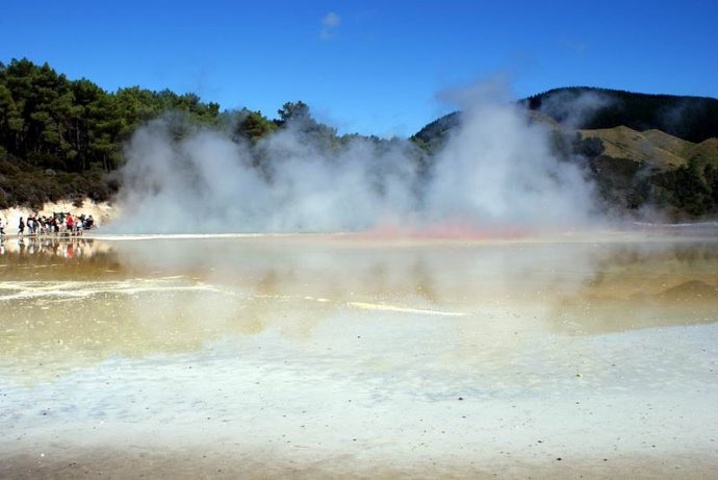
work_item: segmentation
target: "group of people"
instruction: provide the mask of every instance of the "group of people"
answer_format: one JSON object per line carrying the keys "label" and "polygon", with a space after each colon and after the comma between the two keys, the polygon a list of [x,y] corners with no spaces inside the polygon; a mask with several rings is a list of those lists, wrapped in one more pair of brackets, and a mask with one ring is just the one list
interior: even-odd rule
{"label": "group of people", "polygon": [[[18,227],[18,237],[21,241],[26,234],[32,236],[56,234],[54,235],[64,234],[72,236],[80,236],[84,230],[91,229],[94,225],[94,220],[92,215],[87,216],[83,214],[75,217],[69,213],[55,213],[51,216],[39,216],[36,214],[29,216],[26,220],[20,216]],[[6,226],[0,218],[0,237],[4,240],[6,234],[5,231]]]}

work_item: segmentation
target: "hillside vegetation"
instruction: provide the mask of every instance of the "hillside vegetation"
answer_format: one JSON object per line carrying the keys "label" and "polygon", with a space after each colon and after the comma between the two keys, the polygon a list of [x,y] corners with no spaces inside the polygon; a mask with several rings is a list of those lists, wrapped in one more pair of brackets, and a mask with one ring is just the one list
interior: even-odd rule
{"label": "hillside vegetation", "polygon": [[[580,141],[575,152],[588,157],[591,173],[608,205],[622,209],[635,210],[646,208],[657,209],[676,219],[715,217],[718,211],[718,100],[712,98],[640,94],[621,91],[581,87],[555,90],[526,99],[521,103],[563,125],[564,134],[578,134],[584,144],[592,142],[592,149],[582,149]],[[570,116],[562,106],[573,103],[585,107],[584,115],[577,119]]]}
{"label": "hillside vegetation", "polygon": [[[521,104],[534,111],[540,111],[560,123],[582,129],[603,129],[625,126],[638,131],[656,129],[682,139],[697,143],[710,138],[718,137],[718,99],[711,98],[668,95],[656,95],[587,87],[571,87],[551,90],[522,100]],[[576,116],[576,108],[581,110],[582,115]]]}
{"label": "hillside vegetation", "polygon": [[[162,115],[169,120],[176,139],[203,125],[224,131],[228,137],[249,148],[251,165],[270,181],[273,168],[259,140],[289,124],[311,144],[324,150],[341,149],[354,139],[363,139],[385,149],[400,141],[409,144],[404,148],[415,161],[419,175],[429,176],[436,153],[462,121],[459,111],[431,122],[407,141],[337,134],[336,130],[313,119],[308,105],[300,101],[285,103],[273,119],[248,109],[221,112],[218,103],[206,103],[193,93],[178,94],[169,90],[153,91],[134,86],[107,92],[88,79],[70,80],[47,65],[12,59],[8,65],[0,63],[0,209],[18,205],[34,208],[48,201],[70,200],[78,202],[88,197],[96,201],[110,201],[120,187],[124,145],[138,127]],[[607,208],[633,211],[651,207],[665,212],[674,218],[701,218],[718,214],[718,100],[709,98],[651,95],[584,87],[552,90],[520,101],[518,107],[526,109],[528,122],[541,122],[552,131],[556,153],[568,161],[581,161],[597,185]]]}
{"label": "hillside vegetation", "polygon": [[168,110],[180,110],[200,122],[212,122],[219,114],[218,104],[205,104],[194,94],[178,95],[169,91],[154,92],[136,87],[123,88],[114,93],[108,93],[89,80],[69,80],[46,64],[39,66],[25,59],[11,61],[9,65],[0,64],[0,208],[21,204],[30,206],[63,199],[89,197],[96,201],[108,200],[117,186],[109,174],[122,164],[122,145],[138,125]]}
{"label": "hillside vegetation", "polygon": [[[124,165],[123,147],[138,127],[161,116],[171,125],[173,135],[177,139],[204,126],[223,131],[230,139],[248,146],[251,156],[251,164],[265,176],[272,175],[265,153],[258,144],[258,140],[291,123],[296,132],[313,145],[322,148],[341,148],[358,135],[338,136],[335,129],[319,123],[311,116],[309,106],[302,102],[286,102],[277,112],[277,118],[269,119],[260,112],[247,109],[220,112],[219,104],[203,102],[193,93],[178,94],[168,90],[154,91],[135,86],[108,92],[86,79],[70,80],[46,64],[37,65],[26,59],[13,59],[8,65],[0,64],[0,210],[15,205],[36,208],[44,203],[70,199],[78,202],[87,197],[95,201],[109,201],[119,188],[121,180],[118,170]],[[379,144],[392,142],[370,136],[366,140]],[[422,156],[417,147],[417,158]]]}
{"label": "hillside vegetation", "polygon": [[592,174],[605,200],[611,205],[631,210],[647,207],[657,208],[676,218],[696,218],[715,215],[718,211],[718,139],[710,138],[696,144],[655,129],[639,132],[623,125],[609,129],[579,130],[581,140],[598,141],[601,145],[588,156]]}
{"label": "hillside vegetation", "polygon": [[[588,176],[595,182],[606,208],[630,213],[649,209],[661,212],[674,220],[712,218],[718,215],[718,100],[711,98],[645,94],[586,87],[556,89],[519,101],[518,106],[527,110],[527,122],[540,122],[552,132],[556,153],[568,161],[585,161]],[[412,138],[429,151],[439,150],[448,137],[461,123],[461,112],[454,112],[427,125]]]}

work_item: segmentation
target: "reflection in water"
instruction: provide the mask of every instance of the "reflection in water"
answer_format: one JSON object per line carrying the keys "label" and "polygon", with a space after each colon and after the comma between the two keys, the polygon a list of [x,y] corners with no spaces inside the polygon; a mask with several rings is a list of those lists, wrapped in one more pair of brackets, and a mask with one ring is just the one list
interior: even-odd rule
{"label": "reflection in water", "polygon": [[71,259],[75,256],[81,256],[87,252],[90,256],[94,253],[92,247],[95,241],[91,238],[86,239],[82,237],[36,236],[29,236],[22,239],[15,239],[11,241],[3,241],[0,250],[0,255],[17,253],[20,257],[27,255],[41,254]]}
{"label": "reflection in water", "polygon": [[462,462],[510,451],[529,460],[556,458],[558,448],[607,457],[617,437],[634,452],[663,440],[664,453],[686,448],[705,451],[709,432],[718,427],[704,405],[718,400],[715,384],[715,327],[697,325],[718,322],[718,236],[591,234],[507,241],[429,240],[408,239],[387,241],[342,235],[81,240],[48,243],[6,242],[0,264],[0,429],[17,435],[0,441],[0,452],[26,452],[38,445],[55,452],[88,445],[150,450],[153,440],[165,448],[210,444],[249,455],[275,453],[284,459],[312,462],[323,455],[386,456],[405,459],[450,458]]}
{"label": "reflection in water", "polygon": [[555,318],[563,318],[568,329],[580,333],[598,333],[608,331],[619,331],[638,328],[718,322],[718,249],[714,242],[703,243],[679,243],[667,245],[632,246],[622,245],[613,248],[608,256],[599,259],[594,268],[594,273],[585,280],[577,293],[559,300]]}
{"label": "reflection in water", "polygon": [[567,333],[599,333],[645,327],[715,322],[718,309],[718,250],[711,241],[649,243],[537,242],[489,243],[412,241],[388,243],[366,242],[339,236],[217,238],[106,242],[89,240],[29,242],[2,256],[0,294],[3,310],[2,363],[26,362],[31,366],[40,355],[43,367],[91,363],[113,354],[136,355],[200,348],[205,342],[227,335],[254,334],[273,327],[287,337],[307,340],[317,325],[350,311],[363,310],[367,315],[400,314],[417,315],[461,332],[456,351],[498,350],[495,356],[506,355],[506,347],[522,341],[515,331],[553,331]]}

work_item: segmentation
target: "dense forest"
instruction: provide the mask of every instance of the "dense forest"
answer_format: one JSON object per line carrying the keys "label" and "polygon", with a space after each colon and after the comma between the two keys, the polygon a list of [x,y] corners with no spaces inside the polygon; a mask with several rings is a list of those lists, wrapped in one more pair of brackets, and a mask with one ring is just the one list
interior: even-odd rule
{"label": "dense forest", "polygon": [[171,115],[179,136],[189,126],[206,125],[225,130],[235,139],[254,143],[260,138],[285,125],[290,118],[315,140],[330,144],[348,142],[351,136],[338,137],[335,130],[314,120],[304,102],[287,102],[277,111],[278,117],[270,120],[259,112],[246,109],[220,112],[219,104],[202,102],[197,95],[190,93],[180,95],[168,90],[153,91],[134,86],[108,93],[88,79],[70,80],[46,64],[37,65],[26,59],[13,60],[7,65],[0,63],[0,209],[20,204],[39,208],[44,202],[65,199],[80,200],[87,197],[97,201],[109,201],[119,186],[116,172],[123,162],[123,146],[138,126],[162,115]]}
{"label": "dense forest", "polygon": [[24,60],[13,60],[7,65],[0,64],[0,209],[16,204],[39,206],[45,201],[87,197],[100,201],[109,199],[116,186],[110,174],[122,163],[122,145],[138,125],[168,110],[182,111],[199,122],[215,122],[219,114],[219,105],[202,103],[198,96],[192,94],[178,95],[167,90],[155,92],[135,87],[121,89],[114,93],[108,93],[89,80],[69,80],[46,64],[39,66]]}
{"label": "dense forest", "polygon": [[[258,141],[290,123],[314,144],[326,149],[336,149],[359,137],[380,146],[398,141],[352,135],[339,136],[336,130],[313,119],[309,106],[300,101],[284,103],[274,119],[252,110],[220,111],[220,104],[203,102],[195,93],[178,94],[169,90],[153,91],[134,86],[107,92],[88,79],[70,80],[46,64],[37,65],[27,59],[11,60],[9,64],[0,63],[0,209],[16,205],[39,207],[45,202],[70,199],[79,202],[88,197],[96,201],[109,201],[120,187],[121,177],[116,173],[123,164],[123,147],[139,126],[162,115],[170,116],[179,137],[189,128],[206,126],[225,131],[232,139],[250,146],[253,166],[271,176]],[[633,211],[648,206],[663,209],[675,218],[697,218],[718,214],[718,99],[641,94],[585,87],[555,89],[517,102],[527,113],[527,121],[542,121],[551,129],[557,154],[567,158],[579,156],[587,161],[589,175],[593,176],[607,207]],[[416,161],[419,172],[430,173],[433,156],[461,121],[460,111],[435,120],[409,139],[407,150]],[[591,114],[575,118],[575,105],[580,98]]]}

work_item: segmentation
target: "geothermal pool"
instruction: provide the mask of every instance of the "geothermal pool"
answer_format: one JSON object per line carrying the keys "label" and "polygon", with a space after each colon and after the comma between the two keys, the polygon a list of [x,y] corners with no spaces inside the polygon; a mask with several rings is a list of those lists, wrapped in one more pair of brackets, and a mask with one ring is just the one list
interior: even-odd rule
{"label": "geothermal pool", "polygon": [[716,478],[718,470],[718,228],[668,228],[646,227],[630,230],[514,235],[509,238],[430,238],[365,235],[111,237],[65,241],[7,239],[0,252],[0,478],[168,477],[175,478],[437,478],[578,478],[629,476],[636,478]]}

